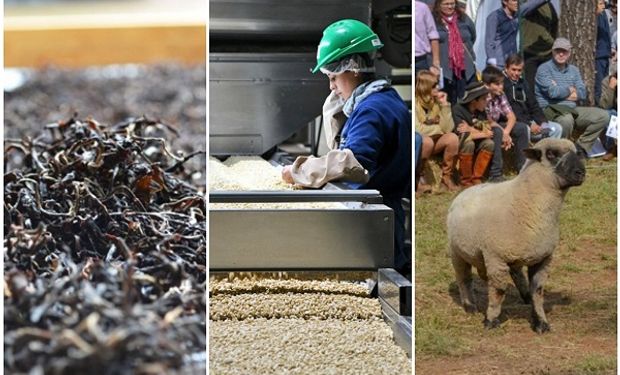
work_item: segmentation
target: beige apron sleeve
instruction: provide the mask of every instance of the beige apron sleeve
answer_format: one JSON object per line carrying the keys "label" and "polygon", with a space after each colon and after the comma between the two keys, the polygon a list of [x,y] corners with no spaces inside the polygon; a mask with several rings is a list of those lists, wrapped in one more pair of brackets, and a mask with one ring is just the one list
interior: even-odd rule
{"label": "beige apron sleeve", "polygon": [[369,178],[368,173],[356,159],[351,150],[346,149],[342,150],[332,150],[322,157],[304,156],[298,157],[292,165],[291,174],[296,185],[306,187],[315,188],[319,188],[330,181],[337,180],[342,180],[357,183],[366,183]]}
{"label": "beige apron sleeve", "polygon": [[332,150],[338,149],[339,145],[336,139],[339,131],[346,121],[346,117],[342,111],[344,104],[340,97],[332,92],[326,99],[323,106],[323,126],[325,131],[326,143],[329,149]]}

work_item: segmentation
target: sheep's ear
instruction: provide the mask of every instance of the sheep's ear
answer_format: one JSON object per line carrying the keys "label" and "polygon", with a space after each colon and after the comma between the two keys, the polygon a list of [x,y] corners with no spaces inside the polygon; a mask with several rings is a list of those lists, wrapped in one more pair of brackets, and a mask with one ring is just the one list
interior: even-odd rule
{"label": "sheep's ear", "polygon": [[578,157],[583,159],[587,158],[587,152],[580,144],[576,143],[575,144],[577,151],[577,155],[580,156]]}
{"label": "sheep's ear", "polygon": [[554,162],[559,158],[561,157],[561,155],[559,151],[555,149],[550,149],[552,148],[545,150],[545,156],[548,161],[553,163]]}
{"label": "sheep's ear", "polygon": [[523,152],[527,158],[538,161],[541,162],[542,152],[540,149],[530,148],[526,148],[528,149],[524,149]]}

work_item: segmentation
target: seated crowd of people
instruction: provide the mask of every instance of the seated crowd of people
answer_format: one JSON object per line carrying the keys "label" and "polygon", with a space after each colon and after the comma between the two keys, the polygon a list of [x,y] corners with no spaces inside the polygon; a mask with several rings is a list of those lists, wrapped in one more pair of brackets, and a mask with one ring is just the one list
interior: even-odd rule
{"label": "seated crowd of people", "polygon": [[[530,0],[519,9],[518,0],[501,0],[502,7],[488,16],[486,37],[487,57],[486,66],[480,73],[476,69],[472,46],[476,37],[474,24],[455,0],[436,0],[430,9],[423,1],[416,1],[416,70],[415,93],[416,191],[418,195],[430,189],[421,175],[424,162],[436,154],[441,160],[441,188],[451,192],[481,183],[487,174],[489,183],[504,181],[504,157],[507,152],[513,152],[512,163],[517,173],[525,163],[524,148],[546,137],[571,138],[589,153],[599,138],[607,151],[603,159],[607,161],[614,158],[617,146],[614,138],[606,137],[606,130],[612,115],[616,115],[617,72],[615,62],[609,65],[609,60],[615,57],[615,45],[611,45],[611,20],[607,20],[604,0],[599,1],[597,27],[595,101],[598,106],[587,106],[588,94],[580,70],[569,61],[574,47],[568,39],[555,36],[549,40],[547,58],[517,50],[517,35],[519,31],[519,17],[536,12],[543,15],[551,9],[551,16],[556,12],[551,0]],[[536,31],[542,33],[554,32],[552,28]],[[458,177],[455,181],[455,170],[458,161]],[[598,49],[609,49],[609,53],[603,53]],[[552,35],[538,35],[548,39]],[[557,35],[557,14],[555,20]]]}

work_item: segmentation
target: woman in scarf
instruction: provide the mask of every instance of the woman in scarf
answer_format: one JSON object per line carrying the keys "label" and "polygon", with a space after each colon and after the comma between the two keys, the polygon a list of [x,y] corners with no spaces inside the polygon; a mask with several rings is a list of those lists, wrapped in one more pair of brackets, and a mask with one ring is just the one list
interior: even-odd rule
{"label": "woman in scarf", "polygon": [[379,191],[385,204],[394,210],[395,222],[395,268],[410,274],[411,255],[404,250],[404,225],[405,215],[401,201],[404,197],[411,197],[412,178],[412,139],[411,115],[406,104],[387,80],[375,78],[373,53],[383,46],[377,35],[366,25],[356,20],[346,19],[334,23],[325,29],[317,53],[317,63],[312,73],[320,71],[328,77],[331,93],[326,100],[323,108],[324,128],[329,135],[326,143],[334,149],[321,157],[298,157],[292,165],[284,168],[282,174],[283,180],[297,186],[317,188],[332,180],[343,180],[353,189],[374,189]]}
{"label": "woman in scarf", "polygon": [[476,37],[475,25],[471,19],[466,15],[461,7],[456,7],[456,0],[436,0],[433,12],[439,36],[441,71],[440,80],[442,76],[444,81],[439,83],[447,94],[449,101],[453,104],[464,94],[466,86],[476,79],[475,58],[473,54],[473,47]]}
{"label": "woman in scarf", "polygon": [[442,174],[441,182],[444,188],[450,191],[454,191],[458,190],[458,186],[452,181],[452,174],[456,157],[458,153],[458,136],[453,132],[454,126],[450,104],[447,99],[447,93],[439,91],[436,77],[430,71],[422,70],[417,75],[415,88],[416,104],[416,121],[415,123],[416,131],[433,139],[432,155],[443,153]]}

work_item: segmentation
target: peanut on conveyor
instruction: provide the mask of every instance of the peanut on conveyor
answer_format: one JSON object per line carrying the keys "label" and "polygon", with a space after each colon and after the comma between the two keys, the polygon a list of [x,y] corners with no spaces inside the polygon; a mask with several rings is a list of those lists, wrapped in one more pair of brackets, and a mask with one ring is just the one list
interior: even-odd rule
{"label": "peanut on conveyor", "polygon": [[378,300],[369,297],[367,288],[363,285],[346,281],[288,280],[262,279],[257,277],[240,279],[233,275],[230,279],[210,280],[209,374],[407,374],[411,373],[411,362],[404,351],[395,344],[391,330],[382,318],[381,308]]}
{"label": "peanut on conveyor", "polygon": [[257,156],[232,156],[222,162],[213,157],[209,158],[209,186],[210,190],[292,190],[291,186],[283,181],[280,175],[280,171],[267,161]]}
{"label": "peanut on conveyor", "polygon": [[372,317],[381,317],[381,308],[377,300],[373,299],[346,295],[332,295],[320,293],[294,293],[290,292],[286,294],[265,294],[260,296],[260,302],[257,301],[257,294],[244,294],[229,296],[218,295],[210,297],[211,308],[209,312],[211,320],[242,320],[256,318],[292,318],[315,319],[340,319],[344,320],[361,319],[368,319]]}
{"label": "peanut on conveyor", "polygon": [[345,294],[356,296],[368,297],[369,295],[367,286],[362,284],[349,282],[342,282],[314,280],[301,281],[297,280],[265,279],[234,279],[233,281],[225,280],[217,280],[211,279],[209,283],[209,292],[210,296],[225,294],[262,293],[285,293],[289,292],[306,293]]}
{"label": "peanut on conveyor", "polygon": [[[209,191],[250,191],[261,190],[278,191],[293,190],[292,185],[285,183],[282,179],[280,170],[275,167],[265,160],[257,156],[231,156],[223,162],[211,157],[208,164],[209,186]],[[343,209],[347,207],[342,204],[329,202],[285,202],[277,203],[210,203],[210,209],[330,209]]]}

